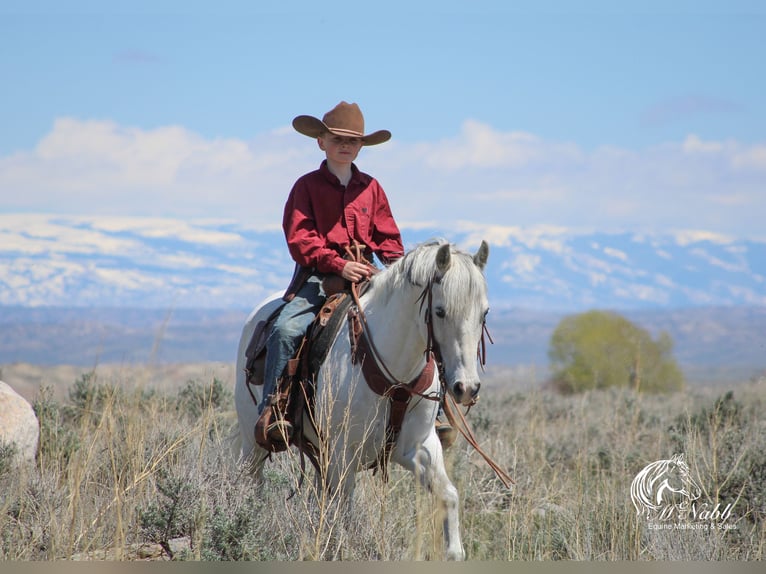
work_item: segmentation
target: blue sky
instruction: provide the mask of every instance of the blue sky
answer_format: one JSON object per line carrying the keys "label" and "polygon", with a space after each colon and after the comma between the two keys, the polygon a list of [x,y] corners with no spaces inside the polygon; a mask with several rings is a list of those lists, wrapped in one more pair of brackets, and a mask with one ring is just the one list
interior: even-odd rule
{"label": "blue sky", "polygon": [[283,202],[293,181],[322,160],[317,145],[289,128],[295,114],[321,115],[342,99],[360,103],[370,130],[388,128],[395,136],[390,144],[363,150],[357,164],[381,180],[398,218],[406,223],[470,221],[505,226],[616,230],[692,229],[730,236],[766,238],[766,82],[762,64],[766,49],[766,5],[756,1],[636,2],[533,2],[437,1],[380,3],[284,0],[261,9],[261,2],[45,2],[5,0],[0,7],[0,211],[237,219],[260,226],[280,224]]}

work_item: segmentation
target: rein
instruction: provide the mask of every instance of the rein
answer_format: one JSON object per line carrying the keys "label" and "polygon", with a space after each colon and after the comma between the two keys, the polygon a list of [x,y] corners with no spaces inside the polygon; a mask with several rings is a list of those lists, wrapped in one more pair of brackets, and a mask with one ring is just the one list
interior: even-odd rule
{"label": "rein", "polygon": [[[427,363],[419,378],[409,383],[398,380],[391,372],[380,356],[369,330],[365,314],[360,301],[359,283],[351,283],[350,290],[356,310],[350,318],[357,319],[356,323],[362,331],[351,328],[352,336],[365,344],[380,373],[385,380],[386,386],[390,388],[386,390],[387,394],[400,389],[411,396],[417,396],[429,400],[439,400],[439,396],[423,393],[419,387],[423,385],[425,381],[418,384],[424,373],[428,371],[433,362],[440,363],[440,357],[433,353],[430,344],[426,350]],[[360,244],[354,243],[355,253],[348,245],[345,250],[352,261],[365,262]],[[374,273],[378,270],[370,266]]]}
{"label": "rein", "polygon": [[[465,416],[473,405],[478,401],[478,397],[474,398],[468,406],[464,414],[458,407],[453,397],[447,390],[447,386],[442,366],[443,362],[438,344],[433,333],[432,292],[433,284],[439,282],[440,278],[432,278],[419,298],[421,312],[426,303],[426,320],[428,333],[427,342],[427,352],[433,350],[440,366],[439,373],[442,390],[444,397],[444,411],[451,425],[458,430],[465,439],[484,459],[507,489],[515,483],[509,474],[504,471],[480,446]],[[486,324],[483,320],[481,337],[477,349],[477,358],[483,370],[486,363],[486,345],[485,336],[491,344],[493,341]]]}
{"label": "rein", "polygon": [[[408,395],[407,400],[413,396],[436,401],[440,400],[439,394],[425,393],[421,388],[430,386],[430,382],[433,372],[438,360],[433,352],[426,350],[427,360],[426,365],[418,377],[409,383],[398,380],[391,372],[383,360],[382,360],[371,336],[365,315],[361,305],[358,284],[352,283],[351,292],[355,307],[349,313],[349,317],[354,323],[351,330],[353,339],[356,340],[355,348],[356,352],[352,348],[352,357],[357,355],[361,351],[367,351],[363,359],[368,357],[374,364],[379,373],[372,373],[372,377],[366,377],[370,386],[379,394],[391,396],[404,394]],[[371,373],[372,367],[367,367],[365,375]],[[378,384],[373,380],[369,378],[378,379]],[[370,363],[363,363],[364,367]]]}
{"label": "rein", "polygon": [[[397,380],[382,360],[369,332],[365,315],[361,305],[358,283],[351,283],[351,292],[356,310],[352,317],[351,311],[349,317],[359,327],[360,332],[355,334],[354,324],[350,329],[353,337],[360,335],[357,340],[366,342],[366,347],[385,381],[388,389],[383,393],[373,388],[372,378],[365,373],[365,378],[373,391],[389,396],[392,402],[392,416],[403,419],[410,397],[416,396],[429,400],[439,401],[444,396],[444,412],[452,426],[456,428],[492,469],[507,489],[515,483],[508,473],[503,470],[480,446],[465,416],[460,410],[448,390],[443,370],[443,361],[438,342],[434,336],[433,321],[433,285],[440,282],[442,278],[432,277],[417,300],[420,304],[420,311],[426,305],[427,344],[424,353],[427,358],[426,366],[417,379],[409,384]],[[429,383],[432,376],[431,368],[434,362],[438,368],[441,389],[439,394],[424,394],[418,386]],[[493,343],[485,321],[482,322],[482,332],[477,351],[477,358],[483,370],[486,362],[486,338]],[[402,421],[394,421],[386,447],[386,451],[392,447]],[[356,255],[347,247],[349,255],[359,257],[360,249],[356,244]],[[466,409],[466,415],[478,399],[474,398]]]}

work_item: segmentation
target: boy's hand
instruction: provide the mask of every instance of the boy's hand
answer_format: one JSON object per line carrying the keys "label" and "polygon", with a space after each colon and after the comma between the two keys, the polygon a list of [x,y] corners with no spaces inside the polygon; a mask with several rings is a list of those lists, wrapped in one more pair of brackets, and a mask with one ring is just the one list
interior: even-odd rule
{"label": "boy's hand", "polygon": [[360,281],[365,278],[368,278],[371,274],[371,270],[367,264],[353,261],[347,261],[342,271],[342,277],[347,280],[355,283]]}

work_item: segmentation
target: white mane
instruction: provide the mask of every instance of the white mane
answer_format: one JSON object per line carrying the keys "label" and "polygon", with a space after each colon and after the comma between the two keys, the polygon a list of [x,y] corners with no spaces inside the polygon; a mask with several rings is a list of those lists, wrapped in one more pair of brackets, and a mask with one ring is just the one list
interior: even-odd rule
{"label": "white mane", "polygon": [[435,239],[419,245],[393,264],[384,272],[379,274],[373,278],[373,288],[386,290],[386,297],[396,290],[413,286],[425,288],[431,278],[440,281],[443,290],[446,310],[449,313],[466,309],[477,302],[485,291],[486,285],[481,271],[474,262],[472,255],[458,250],[455,246],[451,247],[451,264],[442,277],[438,277],[436,254],[439,248],[449,242],[444,239]]}

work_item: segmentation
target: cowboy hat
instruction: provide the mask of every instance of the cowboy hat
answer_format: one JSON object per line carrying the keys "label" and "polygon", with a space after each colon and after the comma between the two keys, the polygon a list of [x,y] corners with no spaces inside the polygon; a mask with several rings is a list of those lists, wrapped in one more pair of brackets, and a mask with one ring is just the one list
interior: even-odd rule
{"label": "cowboy hat", "polygon": [[376,145],[388,141],[391,137],[391,133],[387,130],[379,130],[370,134],[364,135],[364,119],[359,106],[355,103],[350,104],[343,101],[325,114],[321,120],[312,116],[304,115],[297,116],[292,123],[293,127],[300,133],[309,137],[316,138],[327,132],[346,137],[359,137],[364,145]]}

